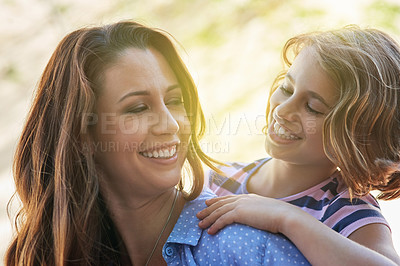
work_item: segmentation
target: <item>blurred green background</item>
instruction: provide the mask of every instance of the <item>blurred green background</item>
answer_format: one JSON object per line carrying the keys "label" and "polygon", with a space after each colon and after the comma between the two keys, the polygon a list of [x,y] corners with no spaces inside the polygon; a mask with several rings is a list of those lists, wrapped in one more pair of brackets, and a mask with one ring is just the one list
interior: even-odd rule
{"label": "blurred green background", "polygon": [[[150,26],[161,28],[172,34],[180,44],[179,49],[196,82],[208,124],[208,128],[202,146],[206,153],[220,160],[250,161],[266,156],[264,149],[264,137],[261,132],[265,122],[265,109],[269,86],[281,67],[280,50],[287,39],[296,34],[308,31],[329,29],[351,24],[383,29],[400,42],[400,1],[396,0],[213,0],[154,0],[150,1],[124,0],[84,0],[0,0],[0,206],[0,253],[1,259],[12,235],[11,225],[6,212],[6,205],[14,190],[11,169],[13,153],[39,77],[57,44],[67,33],[79,27],[109,23],[125,19],[133,19]],[[381,202],[382,209],[391,226],[396,249],[400,252],[400,199],[387,203]]]}

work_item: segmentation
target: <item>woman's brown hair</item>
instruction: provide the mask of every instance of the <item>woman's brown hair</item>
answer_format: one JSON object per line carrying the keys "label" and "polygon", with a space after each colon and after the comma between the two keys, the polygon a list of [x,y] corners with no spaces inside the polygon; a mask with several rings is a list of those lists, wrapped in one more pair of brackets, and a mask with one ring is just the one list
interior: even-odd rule
{"label": "woman's brown hair", "polygon": [[[191,124],[191,135],[187,158],[192,177],[189,188],[184,195],[189,200],[197,198],[203,186],[203,172],[200,160],[212,167],[214,160],[205,155],[200,148],[199,141],[205,130],[205,120],[199,102],[196,88],[191,77],[167,34],[159,30],[150,28],[131,21],[125,21],[99,27],[83,28],[70,33],[60,42],[46,67],[39,83],[33,103],[16,150],[13,167],[16,192],[22,203],[22,207],[15,218],[16,236],[9,247],[5,257],[5,265],[62,265],[66,264],[95,265],[103,264],[107,261],[113,264],[119,264],[118,240],[106,207],[100,193],[98,177],[92,155],[85,146],[85,138],[91,123],[90,118],[93,113],[104,70],[109,64],[113,63],[125,49],[133,47],[143,49],[153,47],[163,55],[174,72],[183,91],[184,105]],[[182,180],[177,187],[182,190],[184,185]]]}
{"label": "woman's brown hair", "polygon": [[[381,190],[378,198],[388,200],[400,197],[400,54],[400,48],[396,41],[382,31],[374,29],[362,29],[353,25],[337,30],[311,33],[299,35],[288,40],[283,48],[283,59],[286,66],[290,67],[294,59],[304,47],[311,47],[315,53],[318,61],[323,69],[335,83],[338,90],[339,100],[329,113],[324,122],[324,147],[326,155],[336,166],[340,168],[343,180],[349,188],[351,196],[362,196],[373,190]],[[276,79],[270,91],[276,90],[287,71],[283,71]],[[267,105],[267,116],[271,108]]]}

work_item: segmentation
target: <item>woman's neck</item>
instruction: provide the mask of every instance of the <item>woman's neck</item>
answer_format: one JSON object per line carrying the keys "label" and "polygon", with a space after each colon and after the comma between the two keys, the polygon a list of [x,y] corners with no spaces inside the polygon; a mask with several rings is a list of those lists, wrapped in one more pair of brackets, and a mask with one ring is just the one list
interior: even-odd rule
{"label": "woman's neck", "polygon": [[[175,224],[186,201],[179,192],[174,189],[153,198],[145,200],[137,201],[138,204],[122,204],[117,200],[113,200],[113,197],[109,197],[107,204],[111,214],[111,217],[118,231],[121,236],[131,261],[135,265],[144,265],[149,257],[164,226],[166,225],[164,232],[162,233],[158,244],[153,255],[149,265],[161,265],[165,263],[162,257],[162,248],[168,237],[172,231]],[[176,201],[173,209],[171,209],[174,203],[175,193],[178,193]],[[171,211],[171,216],[167,224],[167,220]]]}
{"label": "woman's neck", "polygon": [[272,158],[272,159],[264,164],[249,180],[247,184],[247,190],[251,193],[255,193],[264,196],[276,198],[281,198],[296,194],[308,189],[316,185],[330,177],[336,170],[335,165],[321,165],[317,164],[313,165],[302,165],[290,163],[277,159]]}

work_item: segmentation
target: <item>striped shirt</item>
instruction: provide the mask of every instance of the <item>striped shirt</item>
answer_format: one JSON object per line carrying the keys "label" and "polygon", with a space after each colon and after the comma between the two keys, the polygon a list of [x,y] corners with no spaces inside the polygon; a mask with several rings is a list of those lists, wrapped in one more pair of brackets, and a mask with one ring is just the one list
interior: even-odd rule
{"label": "striped shirt", "polygon": [[[350,200],[348,189],[342,180],[338,171],[324,181],[302,192],[286,197],[279,199],[299,207],[319,220],[334,230],[346,237],[359,228],[368,224],[379,223],[389,226],[382,214],[377,200],[370,194],[359,198],[354,198]],[[227,176],[222,176],[213,171],[210,172],[208,186],[219,196],[238,194],[248,194],[247,188],[247,184],[249,177],[271,158],[264,158],[249,164],[235,163],[225,163],[229,166],[222,166],[221,169]]]}

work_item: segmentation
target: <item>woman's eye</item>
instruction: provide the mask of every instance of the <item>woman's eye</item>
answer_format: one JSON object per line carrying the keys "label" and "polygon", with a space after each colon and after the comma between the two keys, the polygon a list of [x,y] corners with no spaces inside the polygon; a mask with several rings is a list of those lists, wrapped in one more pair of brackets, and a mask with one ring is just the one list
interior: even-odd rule
{"label": "woman's eye", "polygon": [[127,112],[128,113],[140,113],[148,109],[149,108],[145,105],[139,105],[128,109]]}
{"label": "woman's eye", "polygon": [[287,89],[284,85],[280,85],[278,89],[281,90],[282,93],[287,96],[291,96],[293,93],[293,92]]}
{"label": "woman's eye", "polygon": [[317,115],[321,115],[324,113],[314,110],[316,109],[311,108],[307,102],[306,106],[306,110],[311,113]]}

